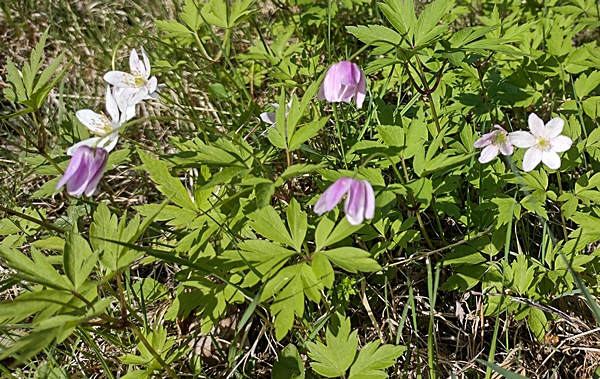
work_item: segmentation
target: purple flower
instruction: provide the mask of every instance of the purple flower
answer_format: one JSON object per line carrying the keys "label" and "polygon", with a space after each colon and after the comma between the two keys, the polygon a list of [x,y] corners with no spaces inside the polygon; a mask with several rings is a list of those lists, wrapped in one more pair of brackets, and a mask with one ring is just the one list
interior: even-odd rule
{"label": "purple flower", "polygon": [[475,148],[480,148],[485,147],[479,158],[479,163],[487,163],[494,159],[500,151],[504,155],[512,155],[514,148],[509,140],[507,131],[498,125],[495,125],[496,130],[485,134],[473,144]]}
{"label": "purple flower", "polygon": [[361,180],[347,177],[342,177],[333,184],[321,195],[314,208],[314,212],[320,215],[330,211],[335,208],[345,194],[348,193],[346,199],[344,208],[348,222],[352,225],[359,225],[366,219],[368,220],[374,218],[375,202],[375,197],[373,189],[369,182],[365,180]]}
{"label": "purple flower", "polygon": [[93,195],[106,167],[108,158],[108,152],[102,148],[94,148],[83,145],[76,149],[67,169],[56,188],[58,190],[66,184],[67,192],[72,196],[80,196],[84,194],[89,197]]}
{"label": "purple flower", "polygon": [[356,64],[348,61],[343,61],[331,65],[326,74],[318,93],[318,100],[326,100],[330,102],[350,102],[354,96],[357,108],[361,108],[366,94],[366,79],[364,74]]}

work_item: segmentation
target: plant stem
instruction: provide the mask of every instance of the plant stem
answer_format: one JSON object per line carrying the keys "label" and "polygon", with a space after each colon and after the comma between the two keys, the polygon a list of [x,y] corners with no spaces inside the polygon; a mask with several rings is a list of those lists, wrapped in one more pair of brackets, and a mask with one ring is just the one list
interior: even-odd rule
{"label": "plant stem", "polygon": [[[563,207],[560,207],[560,211],[561,221],[564,237],[565,242],[567,239],[568,234],[566,226],[566,222],[562,208]],[[559,191],[559,197],[561,196],[563,192],[562,185],[561,181],[560,170],[556,171],[558,181]]]}
{"label": "plant stem", "polygon": [[[429,103],[432,114],[438,133],[441,133],[441,128],[434,103],[430,91],[429,83],[427,81],[423,67],[421,62],[418,56],[415,56],[417,61],[419,71],[424,88],[427,93],[428,91],[427,99]],[[445,149],[447,147],[444,141],[442,141]]]}
{"label": "plant stem", "polygon": [[336,130],[338,137],[341,151],[344,163],[344,166],[347,171],[348,168],[347,163],[344,146],[342,137],[341,132],[339,117],[338,116],[337,105],[335,102],[333,108],[335,120]]}
{"label": "plant stem", "polygon": [[172,379],[179,379],[177,375],[173,369],[166,363],[154,349],[138,328],[129,321],[126,325],[140,340],[142,343],[148,350],[157,361],[169,375]]}

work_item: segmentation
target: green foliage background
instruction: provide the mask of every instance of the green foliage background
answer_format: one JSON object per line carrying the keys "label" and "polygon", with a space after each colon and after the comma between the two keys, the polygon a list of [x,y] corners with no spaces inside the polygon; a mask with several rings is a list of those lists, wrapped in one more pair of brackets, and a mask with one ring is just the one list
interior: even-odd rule
{"label": "green foliage background", "polygon": [[[126,8],[100,2],[102,12],[63,1],[44,9],[46,26],[29,52],[11,51],[3,63],[0,114],[3,158],[8,162],[2,184],[0,264],[7,269],[2,281],[0,371],[12,377],[90,377],[100,369],[107,378],[271,376],[275,378],[335,377],[353,378],[418,377],[491,377],[493,370],[507,377],[589,376],[597,368],[598,357],[547,353],[543,372],[534,350],[553,349],[554,336],[576,336],[595,328],[600,316],[596,302],[600,216],[595,201],[600,199],[600,133],[597,122],[600,93],[599,8],[594,0],[484,2],[388,0],[298,1],[258,3],[252,0],[186,0],[180,3],[129,4]],[[80,108],[101,108],[102,75],[111,68],[125,69],[129,50],[144,45],[160,83],[166,83],[159,102],[146,103],[138,109],[139,119],[126,124],[120,149],[110,154],[107,176],[94,199],[75,199],[54,190],[68,160],[64,149],[89,135],[73,114]],[[556,172],[542,165],[528,173],[522,172],[523,149],[481,165],[473,143],[497,123],[509,131],[527,130],[527,116],[534,112],[546,121],[556,116],[566,121],[563,133],[575,141]],[[355,175],[374,185],[377,207],[374,219],[359,226],[350,225],[339,208],[319,218],[311,210],[319,195],[338,178]],[[368,93],[363,108],[317,101],[316,95],[328,65],[346,59],[357,63],[366,73]],[[12,0],[2,6],[5,30],[17,40],[26,36],[36,2]],[[276,129],[260,121],[259,114],[271,108],[277,102]],[[88,363],[68,366],[62,359],[80,350]],[[471,342],[473,350],[455,342],[457,336]],[[230,336],[219,335],[229,322]],[[0,47],[12,51],[7,37]],[[66,44],[78,41],[70,55]],[[517,350],[520,359],[508,359]]]}

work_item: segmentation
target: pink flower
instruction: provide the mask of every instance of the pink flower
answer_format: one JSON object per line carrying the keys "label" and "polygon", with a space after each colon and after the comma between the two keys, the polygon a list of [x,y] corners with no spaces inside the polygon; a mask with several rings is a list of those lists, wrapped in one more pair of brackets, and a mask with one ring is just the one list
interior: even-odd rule
{"label": "pink flower", "polygon": [[89,197],[93,195],[102,176],[106,167],[108,159],[108,152],[102,148],[93,148],[83,145],[77,148],[63,176],[57,186],[57,190],[66,185],[67,191],[71,196],[80,196],[84,194]]}
{"label": "pink flower", "polygon": [[330,102],[350,102],[354,96],[357,108],[361,108],[366,95],[366,79],[364,74],[356,64],[348,61],[343,61],[331,65],[326,74],[318,93],[318,100],[326,100]]}
{"label": "pink flower", "polygon": [[499,125],[495,125],[496,130],[490,132],[485,134],[474,143],[474,148],[480,148],[485,147],[482,152],[478,160],[481,164],[487,163],[494,159],[500,151],[504,155],[512,155],[514,148],[512,144],[508,140],[508,132]]}
{"label": "pink flower", "polygon": [[561,135],[564,125],[564,121],[560,118],[552,118],[545,126],[543,121],[534,113],[529,115],[528,124],[531,132],[521,131],[513,132],[509,134],[509,142],[520,148],[528,148],[524,155],[523,164],[523,170],[527,172],[532,170],[541,162],[551,169],[556,170],[560,168],[561,162],[560,158],[557,153],[569,150],[572,145],[572,141],[568,136]]}
{"label": "pink flower", "polygon": [[368,220],[374,218],[375,202],[375,197],[373,189],[369,182],[365,180],[361,180],[347,177],[342,177],[333,184],[321,195],[314,208],[314,212],[321,215],[334,209],[341,200],[344,195],[348,193],[346,199],[344,208],[348,222],[352,225],[359,225],[366,219]]}

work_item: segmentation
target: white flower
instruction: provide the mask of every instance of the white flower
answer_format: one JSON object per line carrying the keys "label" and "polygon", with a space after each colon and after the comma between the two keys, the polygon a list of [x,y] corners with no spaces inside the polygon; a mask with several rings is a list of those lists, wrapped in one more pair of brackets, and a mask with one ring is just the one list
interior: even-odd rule
{"label": "white flower", "polygon": [[497,156],[499,151],[504,155],[512,155],[514,149],[512,144],[507,140],[508,134],[505,129],[498,125],[495,125],[496,130],[490,132],[485,134],[474,143],[474,148],[480,148],[485,147],[481,153],[478,161],[483,164],[489,162]]}
{"label": "white flower", "polygon": [[155,76],[150,77],[151,69],[149,60],[142,46],[142,53],[143,63],[134,48],[131,52],[129,61],[130,65],[130,73],[119,71],[110,71],[104,75],[104,80],[116,87],[121,88],[118,92],[119,96],[126,100],[129,105],[133,106],[145,99],[154,99],[158,98],[157,88],[159,87]]}
{"label": "white flower", "polygon": [[100,148],[104,148],[108,153],[116,146],[118,139],[118,134],[120,126],[126,121],[127,113],[127,104],[123,102],[121,98],[113,96],[108,85],[107,87],[106,94],[106,110],[110,116],[110,120],[106,115],[97,113],[89,109],[80,110],[76,112],[76,116],[82,124],[83,124],[96,136],[79,142],[70,147],[67,151],[68,155],[72,156],[79,146],[86,146]]}
{"label": "white flower", "polygon": [[[264,112],[260,114],[260,116],[261,120],[271,125],[271,127],[277,128],[276,121],[276,111],[271,111],[273,112]],[[289,113],[292,102],[292,100],[290,100],[287,105],[285,115],[287,119],[287,117]],[[275,103],[270,103],[271,106],[277,110],[279,108],[279,104]],[[264,131],[260,136],[262,137],[267,131]],[[286,131],[286,137],[287,135],[287,129]]]}
{"label": "white flower", "polygon": [[523,170],[527,172],[533,170],[541,161],[550,168],[556,170],[560,168],[561,162],[560,158],[557,153],[569,150],[572,145],[572,141],[568,136],[561,135],[564,125],[564,121],[560,118],[552,118],[545,126],[541,119],[534,113],[529,115],[528,124],[531,132],[519,131],[510,133],[508,138],[510,143],[520,148],[528,148],[524,155],[523,164]]}

